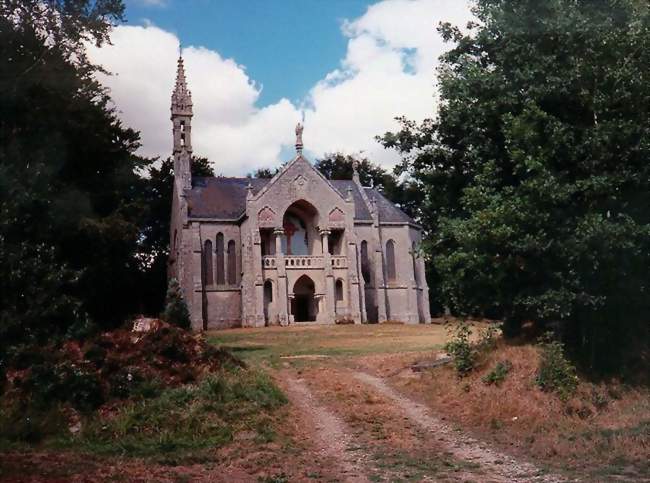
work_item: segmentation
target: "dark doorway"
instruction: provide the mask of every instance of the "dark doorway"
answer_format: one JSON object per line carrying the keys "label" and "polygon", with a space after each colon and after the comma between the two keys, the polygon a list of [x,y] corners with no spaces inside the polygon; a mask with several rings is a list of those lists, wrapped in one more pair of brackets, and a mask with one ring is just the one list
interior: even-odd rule
{"label": "dark doorway", "polygon": [[293,289],[294,295],[292,305],[292,310],[294,317],[294,321],[298,322],[315,321],[317,313],[317,307],[314,296],[315,292],[314,282],[306,275],[302,275],[296,282]]}
{"label": "dark doorway", "polygon": [[295,300],[295,321],[299,322],[306,321],[310,321],[310,296],[306,295],[296,295]]}

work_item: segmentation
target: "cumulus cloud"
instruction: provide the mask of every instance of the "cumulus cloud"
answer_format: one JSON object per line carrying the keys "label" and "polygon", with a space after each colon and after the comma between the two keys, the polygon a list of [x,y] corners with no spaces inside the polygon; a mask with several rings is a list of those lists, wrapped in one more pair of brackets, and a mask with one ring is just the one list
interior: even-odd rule
{"label": "cumulus cloud", "polygon": [[344,24],[343,31],[349,38],[346,56],[339,69],[332,72],[312,89],[307,101],[310,107],[306,112],[306,124],[313,133],[313,146],[317,152],[336,150],[353,153],[361,150],[372,159],[388,167],[392,166],[397,160],[395,153],[384,149],[374,140],[374,136],[396,128],[395,117],[403,115],[418,122],[432,116],[435,110],[435,94],[434,77],[438,57],[448,48],[435,30],[440,21],[449,21],[457,25],[464,25],[471,17],[468,3],[462,0],[386,0],[371,6],[362,17]]}
{"label": "cumulus cloud", "polygon": [[[205,155],[214,163],[216,172],[228,175],[240,175],[259,167],[270,167],[287,160],[279,157],[293,142],[293,128],[304,112],[306,150],[315,156],[334,151],[353,153],[361,152],[388,168],[397,161],[396,154],[385,150],[374,140],[374,136],[396,127],[393,118],[402,114],[417,121],[431,116],[435,109],[434,75],[438,57],[446,49],[435,29],[440,20],[462,25],[470,19],[469,5],[465,0],[385,0],[373,5],[359,18],[344,22],[341,33],[348,37],[347,52],[339,67],[315,85],[298,106],[285,99],[267,106],[258,106],[260,88],[233,59],[224,59],[218,52],[201,47],[183,48],[187,76],[194,102],[193,143],[196,154]],[[111,35],[113,45],[100,48],[89,47],[91,58],[116,74],[100,80],[111,89],[112,96],[125,123],[142,132],[143,155],[169,156],[171,139],[169,116],[170,95],[173,86],[179,41],[175,35],[151,25],[147,26],[118,26]]]}
{"label": "cumulus cloud", "polygon": [[[224,59],[217,52],[201,47],[183,48],[186,75],[194,103],[193,142],[195,154],[207,157],[213,162],[216,172],[228,175],[242,174],[260,166],[269,166],[277,162],[282,146],[292,144],[292,128],[301,117],[298,111],[287,99],[263,108],[256,107],[260,90],[247,76],[244,68],[231,59]],[[126,124],[141,132],[142,146],[140,153],[146,156],[167,157],[171,152],[170,98],[175,79],[179,40],[175,35],[154,26],[118,26],[111,35],[112,44],[101,48],[89,47],[89,56],[96,62],[104,66],[113,75],[101,77],[101,81],[110,88],[111,95],[121,118]]]}

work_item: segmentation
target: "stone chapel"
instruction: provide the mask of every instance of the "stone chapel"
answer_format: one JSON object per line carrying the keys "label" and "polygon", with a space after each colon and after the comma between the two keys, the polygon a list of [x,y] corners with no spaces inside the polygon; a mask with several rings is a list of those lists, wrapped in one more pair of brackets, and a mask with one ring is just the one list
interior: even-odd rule
{"label": "stone chapel", "polygon": [[183,291],[195,330],[309,323],[333,324],[339,322],[368,323],[392,320],[413,324],[430,322],[428,291],[423,260],[416,249],[421,239],[421,227],[374,188],[361,186],[356,166],[352,180],[328,180],[303,156],[302,125],[296,128],[296,155],[271,179],[227,177],[192,177],[190,169],[192,150],[191,124],[193,113],[191,94],[186,83],[183,60],[179,57],[175,87],[171,99],[171,116],[173,136],[174,179],[170,235],[169,276],[177,279]]}

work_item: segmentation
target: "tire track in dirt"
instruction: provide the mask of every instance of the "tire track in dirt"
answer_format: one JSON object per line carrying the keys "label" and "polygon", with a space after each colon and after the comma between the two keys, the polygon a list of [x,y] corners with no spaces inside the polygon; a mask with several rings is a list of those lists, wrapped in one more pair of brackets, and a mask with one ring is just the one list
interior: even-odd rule
{"label": "tire track in dirt", "polygon": [[490,474],[490,481],[519,482],[542,482],[547,483],[568,481],[556,475],[542,474],[539,468],[529,463],[518,461],[511,457],[489,448],[482,442],[453,430],[440,420],[432,416],[426,406],[415,402],[399,393],[386,384],[381,378],[362,372],[354,372],[354,378],[373,388],[382,395],[393,401],[410,420],[426,431],[432,433],[438,443],[456,458],[478,464],[485,471]]}
{"label": "tire track in dirt", "polygon": [[322,456],[329,457],[338,462],[338,471],[342,480],[352,483],[365,483],[369,481],[364,474],[361,462],[362,456],[355,452],[350,451],[352,439],[346,425],[333,413],[320,404],[313,395],[302,379],[296,379],[286,371],[283,376],[289,399],[312,424],[314,431],[312,435],[314,442]]}

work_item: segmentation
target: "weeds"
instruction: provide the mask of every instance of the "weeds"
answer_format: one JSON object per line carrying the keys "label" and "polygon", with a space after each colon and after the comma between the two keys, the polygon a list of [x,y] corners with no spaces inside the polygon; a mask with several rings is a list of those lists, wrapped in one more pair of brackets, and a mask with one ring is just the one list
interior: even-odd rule
{"label": "weeds", "polygon": [[478,340],[475,344],[470,341],[473,332],[472,325],[463,320],[461,322],[450,327],[449,331],[451,338],[444,346],[445,351],[453,357],[456,370],[460,377],[467,376],[471,371],[475,369],[481,356],[491,351],[496,347],[498,327],[490,325],[478,332]]}
{"label": "weeds", "polygon": [[483,382],[488,385],[494,384],[498,386],[504,381],[507,375],[512,369],[512,364],[508,359],[503,361],[499,361],[491,371],[482,378]]}
{"label": "weeds", "polygon": [[541,354],[541,359],[535,382],[543,391],[554,392],[563,400],[567,400],[576,390],[578,383],[578,379],[575,368],[567,359],[564,354],[563,345],[558,341],[553,339],[552,334],[548,333],[540,340]]}
{"label": "weeds", "polygon": [[470,338],[472,331],[471,327],[466,321],[462,321],[451,328],[450,332],[452,336],[451,340],[445,344],[444,349],[448,353],[453,357],[455,367],[459,376],[462,377],[467,375],[474,369],[476,361],[476,349],[471,345]]}

